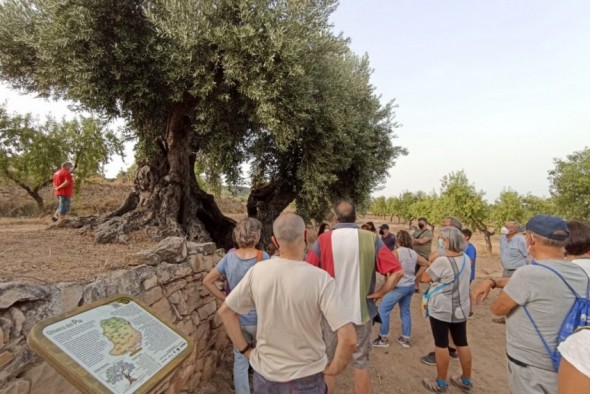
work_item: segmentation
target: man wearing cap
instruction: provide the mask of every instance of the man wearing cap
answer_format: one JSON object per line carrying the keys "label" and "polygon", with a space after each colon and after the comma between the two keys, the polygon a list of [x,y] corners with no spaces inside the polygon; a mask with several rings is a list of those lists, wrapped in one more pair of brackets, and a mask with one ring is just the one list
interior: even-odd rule
{"label": "man wearing cap", "polygon": [[54,222],[63,220],[70,209],[71,205],[71,197],[73,196],[74,188],[74,181],[72,171],[73,166],[71,162],[64,162],[59,170],[54,173],[52,178],[54,191],[55,196],[58,198],[58,207],[52,218]]}
{"label": "man wearing cap", "polygon": [[[337,291],[346,306],[349,321],[353,321],[357,336],[357,345],[352,357],[355,390],[356,394],[371,394],[369,371],[370,339],[373,319],[379,315],[375,300],[382,297],[394,288],[403,275],[401,264],[395,256],[384,244],[380,237],[372,232],[360,229],[356,224],[356,211],[353,202],[343,200],[334,205],[335,218],[337,222],[330,233],[320,234],[307,256],[305,261],[326,271],[335,279]],[[324,324],[323,335],[329,360],[334,356],[334,350],[338,340],[332,331]],[[383,286],[375,292],[376,272],[388,276]],[[336,381],[335,376],[326,376],[329,393],[333,392]]]}
{"label": "man wearing cap", "polygon": [[396,239],[394,234],[389,231],[389,226],[386,224],[382,224],[380,227],[379,233],[383,242],[391,252],[392,251],[396,248]]}
{"label": "man wearing cap", "polygon": [[485,279],[472,292],[477,304],[486,298],[491,289],[498,287],[504,290],[492,304],[492,312],[497,315],[506,317],[506,334],[509,377],[509,386],[512,393],[557,393],[557,374],[553,367],[551,359],[530,319],[525,312],[526,308],[551,349],[556,348],[558,335],[565,318],[575,301],[575,297],[558,275],[539,264],[547,266],[558,272],[571,287],[579,294],[586,294],[588,282],[588,278],[581,275],[579,267],[564,259],[564,250],[569,234],[566,222],[560,218],[546,215],[537,215],[527,223],[525,241],[533,260],[532,264],[520,268],[509,278]]}

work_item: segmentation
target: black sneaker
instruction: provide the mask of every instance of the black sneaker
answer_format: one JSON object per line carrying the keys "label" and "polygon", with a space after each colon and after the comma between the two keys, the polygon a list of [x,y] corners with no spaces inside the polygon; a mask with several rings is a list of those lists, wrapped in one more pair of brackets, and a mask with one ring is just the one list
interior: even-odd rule
{"label": "black sneaker", "polygon": [[436,366],[436,362],[435,353],[433,352],[431,352],[421,358],[420,361],[425,364],[427,365]]}

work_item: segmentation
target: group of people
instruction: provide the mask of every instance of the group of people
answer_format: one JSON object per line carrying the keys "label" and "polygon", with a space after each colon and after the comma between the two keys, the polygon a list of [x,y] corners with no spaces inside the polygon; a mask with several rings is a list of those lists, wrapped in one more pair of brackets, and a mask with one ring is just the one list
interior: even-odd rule
{"label": "group of people", "polygon": [[[272,241],[275,251],[271,262],[265,262],[270,256],[255,249],[260,237],[261,224],[252,218],[239,222],[234,231],[235,246],[204,279],[204,283],[214,296],[224,301],[218,313],[234,346],[234,387],[237,394],[250,393],[248,367],[253,368],[254,393],[331,393],[334,389],[337,375],[352,361],[355,393],[370,393],[369,358],[371,347],[389,347],[390,315],[395,305],[399,304],[402,334],[395,339],[404,348],[411,347],[411,298],[419,291],[418,282],[430,283],[430,287],[422,296],[423,312],[429,319],[435,350],[421,358],[422,362],[436,366],[436,377],[423,379],[422,385],[432,392],[447,392],[450,383],[466,393],[473,392],[471,351],[467,339],[467,322],[472,312],[472,301],[481,302],[494,287],[506,289],[491,306],[495,314],[506,318],[509,384],[513,393],[557,393],[557,375],[544,343],[552,350],[558,345],[564,360],[560,369],[560,390],[563,385],[561,374],[567,374],[568,383],[575,381],[578,388],[590,383],[590,352],[581,351],[574,340],[585,341],[588,350],[589,331],[570,336],[560,344],[557,338],[562,322],[577,296],[588,297],[590,229],[587,225],[542,215],[536,216],[527,223],[525,237],[520,234],[520,225],[514,221],[506,223],[501,242],[501,261],[504,268],[503,278],[486,279],[470,290],[475,272],[476,251],[470,240],[472,233],[453,217],[445,218],[435,250],[431,250],[434,236],[425,217],[419,219],[417,229],[411,233],[403,230],[392,235],[387,225],[382,225],[378,235],[373,222],[358,227],[354,203],[342,200],[334,206],[334,224],[321,227],[314,244],[308,249],[305,222],[293,213],[282,214],[274,221]],[[450,357],[459,359],[462,373],[448,378]],[[582,272],[564,258],[564,246],[568,255],[584,260]],[[380,324],[378,338],[371,340],[373,324]],[[223,292],[216,284],[224,276],[228,285]],[[525,265],[515,261],[521,254],[524,239]],[[576,234],[586,231],[585,239],[581,241]],[[378,286],[379,274],[385,278]],[[567,249],[575,242],[575,250]]]}

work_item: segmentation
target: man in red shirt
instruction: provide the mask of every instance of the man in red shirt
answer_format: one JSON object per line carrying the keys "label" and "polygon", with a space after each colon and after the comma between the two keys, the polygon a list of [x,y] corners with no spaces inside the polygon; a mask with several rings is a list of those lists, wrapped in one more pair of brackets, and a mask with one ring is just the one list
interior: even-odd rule
{"label": "man in red shirt", "polygon": [[54,221],[63,220],[70,209],[71,203],[71,197],[73,196],[74,184],[74,180],[72,174],[71,174],[73,166],[71,162],[64,162],[62,165],[60,170],[56,171],[53,175],[53,182],[54,194],[58,199],[58,207],[52,219]]}

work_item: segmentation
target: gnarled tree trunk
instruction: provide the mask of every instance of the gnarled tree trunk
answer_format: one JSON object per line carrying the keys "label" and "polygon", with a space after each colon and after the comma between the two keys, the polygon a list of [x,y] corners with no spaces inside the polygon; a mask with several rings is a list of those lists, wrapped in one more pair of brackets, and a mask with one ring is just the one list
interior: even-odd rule
{"label": "gnarled tree trunk", "polygon": [[206,193],[198,186],[194,173],[194,154],[191,150],[191,139],[194,135],[187,113],[194,103],[191,99],[176,107],[169,117],[164,135],[159,140],[158,154],[147,162],[139,164],[134,184],[134,188],[120,208],[106,216],[93,225],[97,242],[101,243],[118,242],[127,242],[126,234],[142,229],[148,232],[156,239],[171,236],[182,236],[197,242],[213,241],[220,247],[228,248],[232,246],[231,235],[235,222],[221,213],[212,196]]}
{"label": "gnarled tree trunk", "polygon": [[264,246],[270,245],[271,241],[273,221],[283,212],[296,197],[296,188],[288,182],[281,182],[276,179],[266,184],[258,186],[252,188],[248,199],[247,206],[248,216],[256,218],[262,223],[262,228],[261,241]]}

